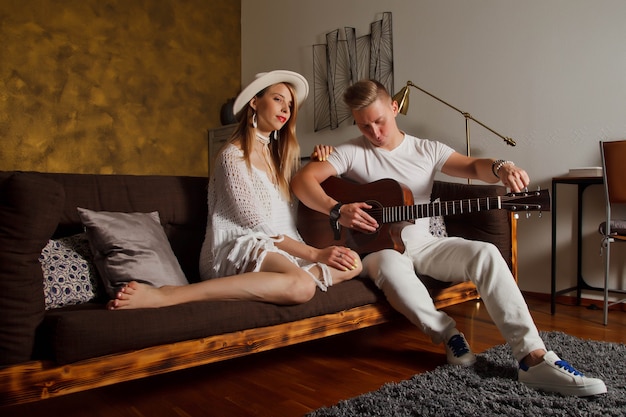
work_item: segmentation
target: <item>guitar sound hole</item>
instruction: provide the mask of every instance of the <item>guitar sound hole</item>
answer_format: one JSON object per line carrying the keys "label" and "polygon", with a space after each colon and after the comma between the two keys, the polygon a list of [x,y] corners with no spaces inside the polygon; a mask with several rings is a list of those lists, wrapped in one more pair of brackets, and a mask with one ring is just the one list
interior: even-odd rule
{"label": "guitar sound hole", "polygon": [[364,211],[368,214],[375,219],[379,226],[377,230],[373,232],[361,232],[364,234],[377,234],[381,227],[383,223],[383,205],[377,201],[373,200],[368,200],[365,202],[373,208]]}
{"label": "guitar sound hole", "polygon": [[365,211],[377,221],[379,227],[376,231],[370,232],[350,229],[348,232],[346,242],[348,247],[355,248],[366,248],[375,243],[379,237],[381,226],[383,225],[382,220],[382,210],[383,206],[377,201],[370,200],[365,202],[373,207]]}

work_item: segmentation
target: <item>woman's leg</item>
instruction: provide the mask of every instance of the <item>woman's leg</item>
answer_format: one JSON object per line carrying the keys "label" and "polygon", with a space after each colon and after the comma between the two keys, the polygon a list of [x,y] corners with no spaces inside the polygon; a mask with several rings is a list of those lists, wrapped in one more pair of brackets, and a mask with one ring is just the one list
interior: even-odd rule
{"label": "woman's leg", "polygon": [[[362,271],[363,267],[362,263],[359,256],[356,252],[352,251],[351,256],[357,260],[349,269],[341,270],[332,267],[328,267],[332,278],[332,285],[335,285],[353,278],[360,275]],[[317,266],[310,270],[312,273],[321,275],[321,269]],[[321,280],[320,276],[317,278]]]}
{"label": "woman's leg", "polygon": [[278,253],[271,252],[266,255],[259,272],[249,272],[200,282],[182,286],[165,286],[156,288],[146,284],[131,282],[120,291],[115,299],[108,303],[108,309],[123,309],[161,307],[195,301],[210,300],[244,300],[261,301],[279,304],[297,304],[305,302],[312,298],[316,290],[316,285],[308,273]]}

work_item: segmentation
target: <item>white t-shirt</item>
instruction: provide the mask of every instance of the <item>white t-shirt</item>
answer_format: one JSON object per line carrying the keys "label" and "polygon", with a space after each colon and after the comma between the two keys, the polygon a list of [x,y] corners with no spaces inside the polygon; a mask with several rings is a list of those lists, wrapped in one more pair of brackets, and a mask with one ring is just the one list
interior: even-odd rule
{"label": "white t-shirt", "polygon": [[[436,172],[441,170],[447,160],[454,150],[445,144],[436,141],[421,139],[405,134],[402,143],[391,151],[373,146],[365,136],[360,136],[337,146],[332,154],[328,156],[328,161],[336,170],[337,174],[361,184],[369,183],[384,178],[391,178],[403,184],[411,190],[415,204],[429,203]],[[423,232],[428,232],[428,219],[418,219],[415,224]]]}

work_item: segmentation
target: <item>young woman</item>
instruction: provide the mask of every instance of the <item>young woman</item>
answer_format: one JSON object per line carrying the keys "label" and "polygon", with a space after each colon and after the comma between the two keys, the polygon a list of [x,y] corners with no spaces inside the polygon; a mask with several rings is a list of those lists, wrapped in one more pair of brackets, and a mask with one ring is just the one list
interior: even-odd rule
{"label": "young woman", "polygon": [[217,156],[214,172],[210,180],[208,196],[208,223],[200,261],[201,282],[182,286],[166,286],[158,288],[135,282],[127,284],[107,306],[111,309],[158,307],[199,300],[254,300],[282,304],[296,304],[306,302],[312,298],[317,288],[326,291],[329,286],[352,278],[362,272],[359,256],[349,248],[336,246],[320,249],[305,244],[296,229],[294,203],[289,184],[292,176],[299,167],[300,149],[295,133],[298,106],[308,95],[308,83],[304,77],[292,71],[277,70],[260,74],[237,97],[233,107],[239,123],[231,138]]}

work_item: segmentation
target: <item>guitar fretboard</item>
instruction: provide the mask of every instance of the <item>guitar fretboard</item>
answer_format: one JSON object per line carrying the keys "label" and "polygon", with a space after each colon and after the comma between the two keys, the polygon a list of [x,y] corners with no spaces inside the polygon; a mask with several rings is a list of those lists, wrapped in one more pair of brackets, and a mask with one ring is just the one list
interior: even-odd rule
{"label": "guitar fretboard", "polygon": [[502,208],[502,201],[500,196],[495,197],[491,197],[437,202],[412,205],[375,208],[370,211],[382,213],[377,217],[381,219],[383,223],[389,223],[405,221],[422,218],[438,216],[445,216],[459,214],[464,214]]}

